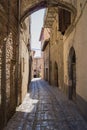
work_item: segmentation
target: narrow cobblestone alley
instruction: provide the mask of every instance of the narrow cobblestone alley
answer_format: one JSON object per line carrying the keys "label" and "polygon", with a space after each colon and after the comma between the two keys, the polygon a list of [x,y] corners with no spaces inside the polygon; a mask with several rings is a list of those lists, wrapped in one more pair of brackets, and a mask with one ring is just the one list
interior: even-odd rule
{"label": "narrow cobblestone alley", "polygon": [[48,85],[45,81],[38,79],[33,79],[32,83],[31,81],[30,90],[28,94],[27,94],[22,104],[18,107],[16,112],[12,118],[7,125],[7,127],[3,130],[87,130],[87,124],[83,118],[79,113],[77,109],[75,104],[71,101],[68,100],[60,90],[59,91],[57,87],[52,87]]}

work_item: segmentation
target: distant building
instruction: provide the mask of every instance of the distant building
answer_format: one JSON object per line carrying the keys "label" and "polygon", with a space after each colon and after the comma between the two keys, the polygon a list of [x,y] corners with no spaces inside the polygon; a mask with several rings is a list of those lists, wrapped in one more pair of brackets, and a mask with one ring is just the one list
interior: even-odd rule
{"label": "distant building", "polygon": [[32,68],[32,78],[36,78],[39,77],[43,78],[43,57],[38,58],[37,56],[37,58],[33,57]]}

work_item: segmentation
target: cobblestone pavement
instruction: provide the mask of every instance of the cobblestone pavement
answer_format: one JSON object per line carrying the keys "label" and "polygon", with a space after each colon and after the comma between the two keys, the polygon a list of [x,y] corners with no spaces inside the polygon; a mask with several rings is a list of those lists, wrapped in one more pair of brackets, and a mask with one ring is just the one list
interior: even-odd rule
{"label": "cobblestone pavement", "polygon": [[48,85],[45,81],[41,80],[36,80],[34,79],[31,84],[30,87],[30,91],[26,96],[22,104],[18,107],[16,112],[12,118],[7,125],[7,127],[3,130],[87,130],[87,122],[85,122],[83,118],[80,115],[76,107],[76,106],[73,102],[68,100],[60,90],[59,91],[57,87],[52,87]]}

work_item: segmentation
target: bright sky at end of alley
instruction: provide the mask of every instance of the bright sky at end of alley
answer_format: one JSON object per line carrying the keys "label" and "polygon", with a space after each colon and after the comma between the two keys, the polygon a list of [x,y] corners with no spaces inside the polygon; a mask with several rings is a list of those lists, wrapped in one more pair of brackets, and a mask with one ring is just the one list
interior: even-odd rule
{"label": "bright sky at end of alley", "polygon": [[36,12],[31,15],[31,49],[36,50],[36,55],[35,53],[36,57],[41,55],[41,44],[39,40],[40,35],[41,31],[41,29],[43,26],[44,13],[45,9],[43,9],[41,10]]}

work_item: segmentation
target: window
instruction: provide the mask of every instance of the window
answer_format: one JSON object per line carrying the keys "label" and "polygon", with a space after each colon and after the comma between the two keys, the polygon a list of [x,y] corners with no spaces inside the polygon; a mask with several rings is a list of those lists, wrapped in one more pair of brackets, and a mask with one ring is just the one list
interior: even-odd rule
{"label": "window", "polygon": [[71,23],[71,13],[68,11],[63,9],[59,9],[59,32],[60,30],[63,35],[65,34],[65,32]]}

